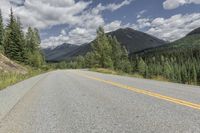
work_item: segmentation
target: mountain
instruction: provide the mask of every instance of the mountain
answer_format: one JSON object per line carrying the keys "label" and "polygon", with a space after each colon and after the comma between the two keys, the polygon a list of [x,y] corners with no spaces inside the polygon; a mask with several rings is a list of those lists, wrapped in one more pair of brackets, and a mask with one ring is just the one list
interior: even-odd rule
{"label": "mountain", "polygon": [[150,48],[154,48],[162,45],[166,43],[166,42],[155,37],[150,35],[143,32],[138,31],[130,28],[126,28],[124,29],[119,29],[113,32],[108,33],[108,35],[115,36],[117,39],[121,44],[121,45],[125,46],[129,53],[133,53],[146,49]]}
{"label": "mountain", "polygon": [[[122,46],[125,46],[128,52],[130,53],[134,53],[145,49],[154,48],[166,44],[166,42],[155,37],[139,31],[131,29],[132,28],[126,28],[124,29],[119,29],[115,31],[107,33],[108,35],[115,36]],[[55,48],[56,49],[45,49],[44,51],[47,61],[57,62],[60,61],[65,60],[81,55],[85,55],[87,52],[91,51],[92,45],[92,41],[91,43],[80,45],[80,46],[68,44],[64,44]]]}
{"label": "mountain", "polygon": [[194,30],[189,33],[184,37],[173,42],[169,43],[168,44],[159,46],[159,47],[147,49],[140,51],[136,53],[132,53],[131,56],[133,56],[137,54],[139,55],[143,55],[147,57],[148,56],[158,54],[167,54],[171,53],[171,54],[177,51],[187,51],[192,49],[198,51],[200,51],[200,28],[198,28]]}
{"label": "mountain", "polygon": [[[161,76],[161,77],[170,81],[181,83],[199,85],[200,83],[200,34],[199,30],[200,28],[198,28],[192,31],[184,37],[180,39],[162,46],[161,46],[154,48],[141,51],[130,55],[133,66],[134,71],[144,75],[144,76],[149,78]],[[145,70],[141,71],[142,68],[145,68]]]}
{"label": "mountain", "polygon": [[56,61],[65,60],[65,56],[66,58],[68,57],[68,53],[75,50],[76,49],[80,47],[78,45],[74,45],[65,43],[55,48],[49,48],[43,49],[44,54],[47,61]]}
{"label": "mountain", "polygon": [[187,36],[196,35],[200,34],[200,27],[196,29],[195,29],[186,35]]}

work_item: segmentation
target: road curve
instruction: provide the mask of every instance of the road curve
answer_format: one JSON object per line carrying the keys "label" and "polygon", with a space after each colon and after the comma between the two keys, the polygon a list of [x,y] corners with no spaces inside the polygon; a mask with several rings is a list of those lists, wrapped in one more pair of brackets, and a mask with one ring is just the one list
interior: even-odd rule
{"label": "road curve", "polygon": [[[27,84],[31,84],[30,90],[26,91],[26,93],[11,109],[0,121],[0,133],[89,133],[93,132],[102,133],[158,133],[168,132],[185,133],[200,133],[200,87],[164,82],[126,77],[113,75],[103,74],[81,70],[58,70],[41,76],[37,76],[37,82],[31,79],[19,83],[27,87]],[[12,89],[16,89],[20,85],[15,85]],[[2,95],[0,90],[0,100]]]}

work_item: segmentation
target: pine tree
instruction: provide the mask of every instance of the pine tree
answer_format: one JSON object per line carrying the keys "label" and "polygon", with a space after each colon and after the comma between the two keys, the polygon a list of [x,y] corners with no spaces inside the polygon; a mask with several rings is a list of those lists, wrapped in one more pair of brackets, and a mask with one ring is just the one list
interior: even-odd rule
{"label": "pine tree", "polygon": [[95,59],[95,56],[93,52],[88,52],[85,57],[85,66],[88,68],[99,67],[99,61]]}
{"label": "pine tree", "polygon": [[111,57],[112,51],[112,47],[106,34],[105,33],[103,28],[102,27],[99,27],[98,31],[97,29],[97,37],[95,41],[93,43],[93,50],[95,58],[99,63],[98,62],[99,67],[106,68],[113,68],[113,62]]}
{"label": "pine tree", "polygon": [[3,41],[4,31],[3,18],[1,13],[1,9],[0,11],[0,52],[3,52],[4,48],[3,47]]}
{"label": "pine tree", "polygon": [[132,71],[132,67],[130,62],[128,58],[128,52],[125,46],[123,46],[122,49],[121,61],[119,61],[121,65],[121,70],[127,73],[130,73]]}
{"label": "pine tree", "polygon": [[39,34],[39,30],[36,28],[34,28],[34,32],[36,40],[37,40],[37,44],[41,44],[41,39]]}
{"label": "pine tree", "polygon": [[138,72],[142,74],[143,75],[145,75],[146,68],[146,64],[142,58],[139,59],[138,68]]}
{"label": "pine tree", "polygon": [[20,33],[20,29],[19,25],[16,20],[13,14],[12,7],[11,9],[10,20],[8,26],[7,25],[5,36],[5,40],[4,44],[5,54],[10,58],[17,61],[22,61],[23,59],[22,55],[21,54],[21,49],[22,45],[21,47],[22,38],[19,37],[21,37]]}
{"label": "pine tree", "polygon": [[21,50],[20,54],[21,58],[19,59],[20,61],[25,63],[27,61],[27,57],[28,53],[26,49],[25,41],[24,32],[23,34],[21,23],[19,17],[17,20],[17,25],[16,29],[17,31],[16,32],[18,33],[17,37],[18,39],[17,44],[19,47],[20,52]]}
{"label": "pine tree", "polygon": [[166,78],[171,78],[171,75],[172,69],[168,61],[166,61],[164,65],[164,74]]}
{"label": "pine tree", "polygon": [[145,78],[149,78],[150,74],[149,76],[149,69],[147,65],[145,67],[145,75],[144,73]]}
{"label": "pine tree", "polygon": [[79,56],[77,57],[75,62],[77,62],[77,68],[84,68],[85,66],[85,61],[83,56]]}
{"label": "pine tree", "polygon": [[116,37],[112,38],[113,37],[109,36],[109,41],[112,47],[112,51],[111,58],[112,56],[113,65],[116,70],[119,70],[121,65],[122,55],[123,54],[122,51],[120,43],[117,41]]}
{"label": "pine tree", "polygon": [[39,43],[38,38],[36,34],[32,28],[30,27],[29,26],[28,31],[26,35],[26,42],[27,50],[28,48],[29,52],[33,52],[37,50],[38,50],[39,45],[38,41]]}
{"label": "pine tree", "polygon": [[39,46],[41,42],[39,34],[39,31],[35,28],[36,29],[32,29],[30,26],[28,29],[28,32],[26,34],[26,48],[28,52],[28,64],[29,64],[35,67],[39,67],[43,64],[44,60],[44,57],[42,51],[41,51]]}
{"label": "pine tree", "polygon": [[192,77],[193,75],[192,79],[193,77],[193,83],[196,84],[197,84],[197,72],[195,67],[194,64],[192,68],[193,68]]}

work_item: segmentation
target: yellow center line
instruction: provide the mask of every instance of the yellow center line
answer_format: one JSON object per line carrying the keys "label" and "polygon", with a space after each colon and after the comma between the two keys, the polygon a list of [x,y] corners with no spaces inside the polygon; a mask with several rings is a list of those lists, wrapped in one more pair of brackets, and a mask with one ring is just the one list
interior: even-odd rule
{"label": "yellow center line", "polygon": [[77,73],[77,74],[83,77],[87,77],[86,78],[98,81],[105,83],[121,88],[133,91],[137,93],[143,94],[146,95],[160,99],[174,103],[185,106],[196,109],[200,110],[200,104],[198,104],[190,102],[175,98],[163,95],[149,91],[135,88],[136,87],[133,87],[121,84],[116,82],[110,81],[95,77],[90,76],[85,74],[81,72]]}

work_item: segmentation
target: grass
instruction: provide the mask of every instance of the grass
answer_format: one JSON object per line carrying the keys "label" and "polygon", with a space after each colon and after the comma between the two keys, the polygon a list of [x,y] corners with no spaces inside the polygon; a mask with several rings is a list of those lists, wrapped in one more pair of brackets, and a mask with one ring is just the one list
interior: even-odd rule
{"label": "grass", "polygon": [[[129,74],[131,73],[126,73],[119,71],[115,71],[110,69],[98,68],[93,68],[88,70],[96,72],[98,72],[106,74],[110,74],[117,75],[126,76],[130,77],[141,78],[145,79],[143,76],[137,73],[133,73]],[[161,76],[155,76],[149,79],[151,79],[160,81],[171,82],[165,78]]]}
{"label": "grass", "polygon": [[99,68],[92,68],[89,70],[102,73],[109,74],[119,75],[119,72],[109,69]]}
{"label": "grass", "polygon": [[15,84],[19,82],[29,78],[40,74],[46,72],[44,71],[39,69],[37,70],[29,69],[27,73],[25,74],[13,73],[1,72],[0,70],[0,90],[1,90],[7,87]]}
{"label": "grass", "polygon": [[[179,83],[182,84],[179,82],[171,81],[171,80],[164,78],[166,77],[160,76],[153,76],[150,78],[146,78],[141,75],[142,74],[137,73],[133,73],[129,74],[131,73],[126,73],[118,71],[110,70],[112,69],[97,68],[93,68],[88,70],[101,73],[108,74],[118,75],[132,77],[137,78],[148,79],[160,81],[169,82],[175,83]],[[186,83],[184,84],[192,85],[196,85],[200,86],[200,83],[197,84],[193,83]]]}

